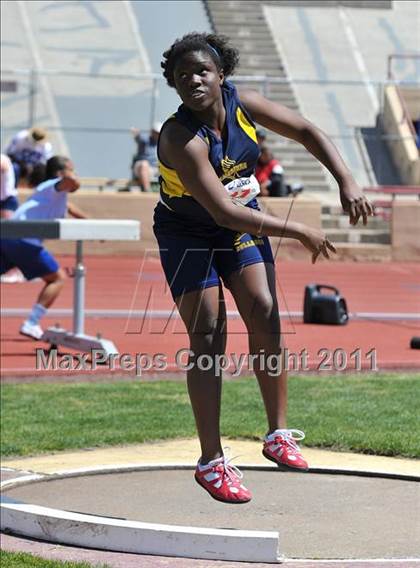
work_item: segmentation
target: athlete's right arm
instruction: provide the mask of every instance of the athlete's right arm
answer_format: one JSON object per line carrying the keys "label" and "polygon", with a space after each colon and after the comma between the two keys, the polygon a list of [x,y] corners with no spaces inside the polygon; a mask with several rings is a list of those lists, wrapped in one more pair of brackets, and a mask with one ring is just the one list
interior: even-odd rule
{"label": "athlete's right arm", "polygon": [[209,160],[207,143],[174,121],[167,124],[161,134],[159,144],[159,154],[165,164],[175,170],[184,186],[188,191],[210,214],[218,225],[240,232],[245,232],[254,235],[284,237],[298,239],[312,254],[312,259],[314,263],[321,253],[329,259],[329,251],[335,252],[335,249],[325,236],[323,232],[299,223],[283,220],[268,214],[235,204],[223,186]]}

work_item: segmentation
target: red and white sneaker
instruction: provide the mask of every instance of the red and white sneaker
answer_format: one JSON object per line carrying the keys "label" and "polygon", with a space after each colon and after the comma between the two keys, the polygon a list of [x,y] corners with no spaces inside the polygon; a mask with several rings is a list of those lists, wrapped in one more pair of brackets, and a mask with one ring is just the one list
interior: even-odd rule
{"label": "red and white sneaker", "polygon": [[213,460],[207,464],[203,465],[198,462],[195,474],[196,481],[200,485],[215,499],[222,502],[234,504],[240,504],[249,502],[252,497],[250,492],[241,482],[244,474],[235,466],[231,465],[224,455],[223,457]]}
{"label": "red and white sneaker", "polygon": [[302,471],[308,471],[308,464],[300,453],[300,449],[296,442],[305,438],[305,434],[301,430],[279,429],[265,437],[262,453],[268,459],[276,463],[281,468]]}

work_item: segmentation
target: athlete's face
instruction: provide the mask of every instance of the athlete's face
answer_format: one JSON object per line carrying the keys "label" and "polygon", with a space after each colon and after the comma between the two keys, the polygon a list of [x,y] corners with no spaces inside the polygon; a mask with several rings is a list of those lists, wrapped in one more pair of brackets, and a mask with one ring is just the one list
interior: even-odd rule
{"label": "athlete's face", "polygon": [[184,104],[193,110],[202,111],[206,109],[221,97],[221,92],[220,87],[223,82],[223,71],[218,69],[211,56],[204,51],[196,51],[184,54],[176,65],[174,71],[174,79],[176,89]]}

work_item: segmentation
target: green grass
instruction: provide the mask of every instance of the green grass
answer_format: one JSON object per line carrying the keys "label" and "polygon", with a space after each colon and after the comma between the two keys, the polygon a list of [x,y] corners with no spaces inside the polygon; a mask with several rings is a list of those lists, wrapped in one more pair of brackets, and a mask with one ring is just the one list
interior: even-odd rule
{"label": "green grass", "polygon": [[[181,382],[139,382],[134,383],[22,384],[5,385],[1,387],[2,409],[2,439],[1,452],[3,457],[22,456],[73,449],[139,443],[148,441],[195,436],[195,428],[185,384]],[[306,433],[305,445],[335,449],[393,456],[420,457],[420,437],[417,417],[420,406],[420,378],[412,374],[388,375],[368,374],[331,376],[321,375],[291,377],[289,381],[289,427],[303,429]],[[223,436],[235,438],[259,439],[266,430],[265,416],[256,381],[252,379],[238,379],[224,383],[221,428]]]}
{"label": "green grass", "polygon": [[[45,559],[26,553],[19,553],[0,551],[1,567],[4,568],[92,568],[92,564],[84,562],[54,561]],[[109,565],[102,564],[100,565],[94,565],[98,568],[110,568]]]}

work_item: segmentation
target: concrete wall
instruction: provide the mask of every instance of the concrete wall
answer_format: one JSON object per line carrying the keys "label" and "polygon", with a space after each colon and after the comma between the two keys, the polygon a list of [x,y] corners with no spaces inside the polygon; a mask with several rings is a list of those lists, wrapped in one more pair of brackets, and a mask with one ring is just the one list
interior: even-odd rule
{"label": "concrete wall", "polygon": [[396,199],[393,203],[392,212],[391,234],[392,240],[392,256],[393,260],[404,261],[402,260],[420,261],[420,200],[416,202],[407,200],[400,200]]}
{"label": "concrete wall", "polygon": [[400,87],[400,91],[403,97],[409,114],[412,120],[417,120],[420,116],[420,88],[416,87]]}
{"label": "concrete wall", "polygon": [[[260,199],[260,205],[262,210],[276,217],[305,224],[315,228],[321,229],[321,203],[315,199],[305,196],[299,196],[294,200],[290,198],[264,198]],[[300,260],[309,258],[309,253],[297,240],[291,239],[281,239],[273,237],[270,239],[273,249],[273,253],[276,258]]]}
{"label": "concrete wall", "polygon": [[413,136],[408,123],[404,114],[404,110],[395,86],[391,85],[385,89],[384,98],[383,125],[386,133],[395,138],[388,140],[388,143],[394,162],[400,174],[401,178],[405,184],[416,185],[420,185],[420,164],[419,153]]}
{"label": "concrete wall", "polygon": [[[107,193],[87,190],[71,196],[70,200],[92,218],[127,219],[141,220],[141,242],[113,242],[109,241],[105,243],[86,242],[84,248],[85,254],[111,254],[134,255],[146,249],[155,249],[158,254],[156,241],[153,232],[153,212],[158,200],[158,194],[132,193]],[[285,219],[290,211],[289,220],[304,223],[317,228],[321,228],[321,205],[317,200],[304,196],[299,196],[294,200],[287,198],[261,198],[261,207],[269,213]],[[279,256],[285,258],[307,258],[309,253],[296,241],[289,239],[284,239],[279,250]],[[55,253],[70,254],[74,252],[75,246],[73,242],[48,241],[48,249]],[[31,192],[27,190],[20,190],[19,198],[22,203],[29,196]],[[280,239],[272,239],[273,247],[276,251]]]}

